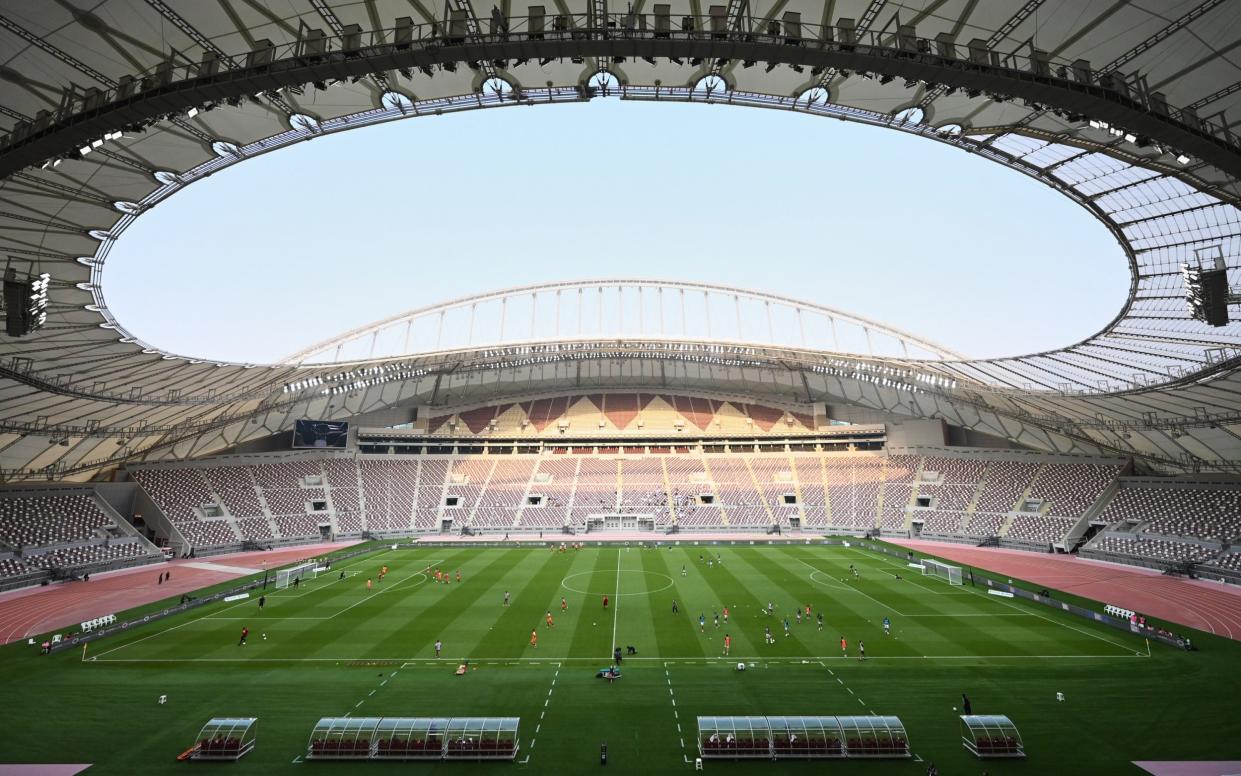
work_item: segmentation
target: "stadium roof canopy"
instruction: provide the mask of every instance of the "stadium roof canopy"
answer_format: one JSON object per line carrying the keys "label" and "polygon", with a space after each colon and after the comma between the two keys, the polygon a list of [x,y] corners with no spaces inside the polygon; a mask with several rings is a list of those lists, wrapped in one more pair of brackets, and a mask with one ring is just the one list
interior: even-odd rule
{"label": "stadium roof canopy", "polygon": [[[1228,123],[1241,99],[1241,7],[1223,0],[1141,3],[1107,0],[781,0],[609,5],[605,0],[570,0],[551,6],[473,6],[466,0],[432,6],[418,0],[288,0],[272,10],[267,3],[113,0],[35,4],[0,0],[0,244],[13,267],[51,274],[49,324],[36,334],[0,344],[0,467],[5,478],[83,477],[132,458],[202,455],[287,428],[296,417],[351,417],[385,408],[601,388],[723,391],[775,403],[846,402],[901,416],[936,417],[1038,449],[1131,454],[1158,469],[1237,471],[1241,456],[1241,383],[1237,323],[1215,329],[1189,317],[1180,265],[1221,257],[1235,286],[1241,258],[1241,148]],[[1046,183],[1081,205],[1114,233],[1133,276],[1128,301],[1104,331],[1058,350],[1007,358],[968,361],[914,336],[834,311],[813,313],[894,340],[897,351],[836,347],[777,336],[746,335],[738,313],[737,336],[678,336],[668,327],[587,338],[583,327],[550,336],[500,332],[494,341],[356,357],[337,364],[331,346],[279,365],[230,364],[190,358],[138,340],[107,310],[104,281],[108,250],[140,214],[210,173],[299,141],[374,123],[469,110],[583,101],[604,93],[631,99],[763,106],[870,124],[959,147]],[[729,297],[733,290],[652,281],[608,280],[574,289],[617,287]],[[1015,326],[1057,313],[1055,299],[1028,299],[1012,288]],[[814,304],[746,295],[746,304],[809,312]]]}

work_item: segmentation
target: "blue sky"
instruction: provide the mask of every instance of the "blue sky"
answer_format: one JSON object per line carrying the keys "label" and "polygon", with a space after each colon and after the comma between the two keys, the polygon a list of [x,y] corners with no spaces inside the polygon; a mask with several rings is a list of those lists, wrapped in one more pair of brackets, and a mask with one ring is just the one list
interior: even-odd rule
{"label": "blue sky", "polygon": [[1124,256],[1107,231],[1076,205],[1033,180],[944,145],[889,131],[790,112],[697,105],[630,103],[612,98],[574,105],[509,108],[401,121],[326,137],[247,161],[195,184],[138,219],[110,253],[104,276],[109,306],[130,331],[152,344],[186,355],[258,362],[270,361],[336,333],[403,310],[482,291],[543,281],[622,276],[708,281],[790,295],[885,321],[972,356],[1012,355],[1070,343],[1103,327],[1118,311],[1129,285]]}

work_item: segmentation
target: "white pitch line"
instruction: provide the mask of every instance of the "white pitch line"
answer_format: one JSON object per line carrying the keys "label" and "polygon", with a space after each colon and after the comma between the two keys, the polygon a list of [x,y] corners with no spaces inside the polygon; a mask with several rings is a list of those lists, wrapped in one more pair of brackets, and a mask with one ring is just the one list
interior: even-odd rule
{"label": "white pitch line", "polygon": [[[613,604],[614,618],[614,624],[611,644],[613,651],[617,644],[616,639],[618,620],[620,593],[620,587],[619,583],[621,570],[621,559],[622,555],[618,548],[618,557],[616,581],[615,592]],[[608,657],[613,657],[610,651]]]}
{"label": "white pitch line", "polygon": [[[867,598],[901,617],[906,616],[893,607],[853,587],[847,586],[842,588]],[[797,557],[796,560],[816,572],[823,574],[830,574],[830,572],[824,571]],[[823,583],[813,579],[813,574],[810,579],[813,582]]]}

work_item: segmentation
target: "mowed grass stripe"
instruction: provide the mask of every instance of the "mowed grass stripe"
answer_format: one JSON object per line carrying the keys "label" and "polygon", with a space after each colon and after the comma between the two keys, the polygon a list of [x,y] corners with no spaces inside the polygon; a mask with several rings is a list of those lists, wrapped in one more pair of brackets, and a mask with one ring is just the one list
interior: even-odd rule
{"label": "mowed grass stripe", "polygon": [[[591,567],[593,558],[578,552],[536,551],[532,553],[540,559],[539,571],[524,580],[519,579],[514,582],[526,582],[521,591],[521,600],[516,599],[497,626],[496,637],[504,640],[505,647],[497,653],[514,657],[546,657],[550,659],[567,655],[583,607],[563,585],[565,578]],[[539,645],[537,649],[528,646],[531,629],[538,629]],[[549,628],[546,624],[546,615],[551,612],[555,627]],[[561,612],[561,598],[569,604],[568,612]]]}
{"label": "mowed grass stripe", "polygon": [[[472,599],[468,600],[452,625],[453,637],[470,650],[466,653],[478,659],[494,657],[513,658],[521,656],[531,628],[542,626],[546,597],[558,582],[560,571],[547,555],[515,550],[488,550],[488,552],[517,552],[516,563],[506,560],[499,575],[486,578],[491,585],[474,589]],[[511,594],[510,604],[507,608],[502,605],[505,590]],[[471,584],[468,576],[464,584]]]}
{"label": "mowed grass stripe", "polygon": [[[101,658],[110,655],[131,659],[142,658],[177,658],[200,655],[206,651],[218,651],[221,656],[233,656],[226,647],[236,648],[242,627],[248,625],[248,618],[253,615],[258,623],[257,597],[265,594],[270,602],[300,600],[301,595],[316,595],[328,587],[326,579],[321,585],[317,580],[313,591],[261,589],[251,592],[251,598],[233,603],[211,603],[203,608],[152,623],[149,627],[136,631],[127,639],[118,643],[114,638],[100,644],[94,655]],[[338,569],[352,569],[375,558],[375,555],[366,555],[343,562]],[[236,616],[247,618],[239,621],[223,618]],[[254,640],[262,641],[260,631]],[[301,630],[300,625],[289,630]]]}
{"label": "mowed grass stripe", "polygon": [[[661,656],[700,656],[704,654],[703,645],[697,635],[696,612],[692,615],[686,603],[692,595],[690,591],[692,584],[688,575],[681,577],[682,566],[688,568],[688,555],[682,548],[649,551],[641,554],[642,568],[652,575],[662,574],[672,580],[672,587],[649,596],[645,603],[649,613],[646,618],[651,628],[651,640],[644,639],[638,646],[641,655],[653,652]],[[627,626],[630,621],[640,615],[630,610],[623,623]],[[672,604],[676,600],[679,612],[672,613]]]}
{"label": "mowed grass stripe", "polygon": [[[724,560],[700,570],[719,600],[730,607],[730,623],[721,626],[715,654],[722,654],[723,631],[727,631],[733,638],[733,655],[788,654],[806,655],[819,653],[808,643],[801,640],[794,627],[789,638],[784,638],[782,618],[786,613],[792,626],[795,621],[795,612],[801,597],[795,593],[784,590],[765,574],[754,566],[752,551],[730,549],[717,552],[717,559]],[[777,641],[776,645],[764,645],[762,628],[769,625]],[[777,604],[775,614],[770,617],[763,613],[769,601]],[[712,627],[712,623],[708,623],[708,632]]]}
{"label": "mowed grass stripe", "polygon": [[605,610],[602,605],[603,594],[608,594],[610,608],[615,599],[615,582],[618,557],[616,547],[582,550],[587,559],[594,554],[594,563],[583,571],[587,572],[568,581],[574,589],[566,592],[570,600],[579,602],[580,614],[574,626],[568,650],[558,650],[556,654],[587,658],[597,657],[605,662],[612,652],[611,638],[613,617],[611,608]]}
{"label": "mowed grass stripe", "polygon": [[[1116,654],[1128,654],[1131,648],[1124,642],[1129,641],[1138,646],[1141,640],[1105,626],[1092,623],[1086,619],[1074,618],[1072,623],[1064,621],[1064,615],[1052,616],[1043,605],[1019,599],[1008,599],[988,595],[986,586],[966,585],[955,587],[942,583],[953,592],[952,597],[955,603],[973,602],[980,614],[1005,615],[1001,617],[981,618],[977,627],[984,627],[1000,640],[995,652],[980,651],[979,654],[1005,654],[1008,646],[1015,654]],[[884,555],[867,553],[855,549],[848,551],[869,559],[871,563],[889,567],[900,564]],[[1030,619],[1014,618],[1006,615],[1025,614]]]}
{"label": "mowed grass stripe", "polygon": [[[1084,654],[1080,652],[1065,652],[1060,638],[1048,640],[1035,619],[1026,624],[990,618],[923,617],[935,613],[939,602],[950,597],[959,611],[982,614],[990,602],[956,594],[959,590],[943,582],[941,590],[916,584],[902,574],[901,580],[883,575],[877,568],[877,559],[847,550],[832,550],[825,555],[800,549],[792,552],[804,568],[813,567],[820,572],[814,575],[816,581],[840,591],[840,603],[854,608],[860,616],[849,642],[855,645],[858,640],[868,640],[871,656],[910,654],[945,656],[976,654],[1044,655],[1049,654]],[[884,638],[881,625],[884,615],[892,620],[894,637]],[[824,568],[829,568],[840,576],[824,578]],[[849,571],[850,564],[856,568],[860,576],[855,579]]]}
{"label": "mowed grass stripe", "polygon": [[[447,584],[430,581],[422,589],[389,607],[359,607],[366,620],[353,620],[349,625],[356,628],[388,628],[383,637],[370,648],[355,643],[355,647],[364,647],[366,656],[432,656],[434,640],[440,638],[453,648],[449,654],[463,655],[472,653],[477,646],[477,635],[470,633],[471,617],[462,618],[476,606],[482,593],[529,556],[517,550],[490,550],[463,555],[453,555],[440,568],[454,580]],[[338,639],[335,645],[325,645],[324,649],[340,654],[350,646],[346,640]],[[455,573],[459,568],[464,578],[460,584],[456,582]]]}
{"label": "mowed grass stripe", "polygon": [[[776,615],[772,633],[777,634],[779,653],[787,654],[782,634],[784,617],[789,617],[793,640],[805,648],[794,654],[831,656],[839,653],[839,638],[844,635],[854,650],[858,640],[871,640],[881,634],[881,620],[887,611],[866,598],[854,595],[855,591],[843,585],[839,588],[829,587],[811,580],[812,569],[798,563],[796,559],[757,550],[746,554],[747,562],[783,596],[776,599]],[[817,624],[817,613],[824,615],[824,629],[819,632]],[[802,623],[798,623],[793,607],[798,607],[803,613]],[[803,616],[806,604],[812,606],[809,621]],[[917,654],[911,649],[902,649],[899,654]]]}

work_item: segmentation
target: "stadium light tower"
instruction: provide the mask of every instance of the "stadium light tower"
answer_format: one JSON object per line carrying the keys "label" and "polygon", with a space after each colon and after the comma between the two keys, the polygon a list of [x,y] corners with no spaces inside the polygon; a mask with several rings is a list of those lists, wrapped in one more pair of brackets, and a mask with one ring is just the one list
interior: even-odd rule
{"label": "stadium light tower", "polygon": [[1221,327],[1230,323],[1228,305],[1241,303],[1241,296],[1231,291],[1227,276],[1227,266],[1220,245],[1195,249],[1196,265],[1182,264],[1182,273],[1186,289],[1186,300],[1192,317],[1214,327]]}

